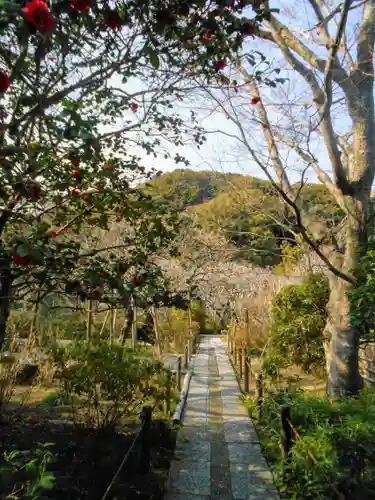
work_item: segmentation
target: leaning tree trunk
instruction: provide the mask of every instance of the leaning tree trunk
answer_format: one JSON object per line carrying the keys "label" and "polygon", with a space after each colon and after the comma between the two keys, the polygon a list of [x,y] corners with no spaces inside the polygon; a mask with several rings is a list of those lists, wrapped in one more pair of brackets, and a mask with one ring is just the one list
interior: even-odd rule
{"label": "leaning tree trunk", "polygon": [[9,257],[5,256],[1,256],[0,259],[0,349],[4,344],[6,334],[6,330],[10,309],[11,295],[11,291],[13,278],[10,265],[10,261]]}

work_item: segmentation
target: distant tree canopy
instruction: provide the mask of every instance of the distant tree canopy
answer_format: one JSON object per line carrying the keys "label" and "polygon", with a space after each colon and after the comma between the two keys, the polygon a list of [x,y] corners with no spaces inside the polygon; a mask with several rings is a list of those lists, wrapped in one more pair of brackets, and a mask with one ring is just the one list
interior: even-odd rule
{"label": "distant tree canopy", "polygon": [[[284,205],[268,181],[238,174],[207,171],[196,172],[188,169],[179,169],[159,176],[150,181],[145,188],[148,194],[166,199],[174,205],[178,210],[185,211],[192,216],[203,230],[217,231],[218,235],[223,236],[235,247],[234,259],[244,259],[258,266],[271,266],[279,264],[282,259],[282,249],[285,244],[295,245],[295,220],[285,210]],[[300,187],[299,195],[311,215],[311,223],[327,222],[332,226],[337,225],[342,218],[342,211],[334,201],[325,186],[318,184],[306,184],[302,186],[295,185],[297,192]]]}

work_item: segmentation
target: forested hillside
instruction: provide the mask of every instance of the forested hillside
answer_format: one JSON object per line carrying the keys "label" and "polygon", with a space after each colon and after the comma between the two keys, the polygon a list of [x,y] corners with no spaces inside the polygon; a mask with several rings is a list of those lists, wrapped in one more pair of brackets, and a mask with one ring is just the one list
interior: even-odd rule
{"label": "forested hillside", "polygon": [[[154,178],[148,183],[146,189],[149,194],[168,200],[179,210],[185,211],[188,216],[194,219],[195,223],[201,230],[216,233],[218,237],[224,237],[227,242],[234,247],[233,260],[243,259],[259,266],[271,266],[281,263],[282,248],[287,244],[294,245],[296,229],[295,224],[295,213],[288,211],[269,181],[239,174],[205,171],[196,172],[186,169],[179,169]],[[327,224],[332,227],[340,221],[342,216],[340,209],[332,198],[326,187],[319,184],[306,184],[302,186],[297,186],[299,200],[307,209],[311,225]]]}

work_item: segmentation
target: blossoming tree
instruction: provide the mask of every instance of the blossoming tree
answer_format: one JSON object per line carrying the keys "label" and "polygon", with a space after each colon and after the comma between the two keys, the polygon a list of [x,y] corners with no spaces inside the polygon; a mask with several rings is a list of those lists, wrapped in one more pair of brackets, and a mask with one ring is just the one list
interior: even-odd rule
{"label": "blossoming tree", "polygon": [[[0,253],[0,346],[3,342],[11,298],[28,298],[37,290],[35,301],[52,293],[74,293],[84,297],[102,298],[108,288],[119,292],[123,285],[119,279],[131,266],[144,268],[150,254],[170,245],[175,233],[176,217],[168,212],[164,205],[148,198],[133,183],[149,175],[132,149],[133,144],[143,148],[148,154],[169,156],[168,142],[178,146],[191,139],[199,143],[203,140],[192,113],[190,121],[174,112],[174,102],[183,99],[183,90],[217,76],[224,69],[230,54],[237,51],[245,34],[253,30],[263,14],[258,8],[253,23],[241,21],[241,13],[252,1],[157,0],[147,1],[120,0],[115,2],[87,0],[52,1],[32,0],[21,2],[5,0],[0,6],[0,137],[1,191],[0,230],[2,241]],[[111,253],[105,244],[89,251],[80,247],[80,232],[89,226],[107,229],[114,220],[125,220],[128,231],[117,246],[123,253]],[[184,159],[177,154],[173,157],[179,162]]]}

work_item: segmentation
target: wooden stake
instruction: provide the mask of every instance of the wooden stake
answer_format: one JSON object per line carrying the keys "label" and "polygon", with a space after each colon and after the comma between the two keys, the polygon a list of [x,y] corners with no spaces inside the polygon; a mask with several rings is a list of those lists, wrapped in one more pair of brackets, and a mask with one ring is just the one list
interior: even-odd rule
{"label": "wooden stake", "polygon": [[89,299],[88,303],[87,314],[87,321],[86,340],[89,341],[90,341],[92,334],[92,327],[93,313],[92,309],[93,303],[92,299]]}
{"label": "wooden stake", "polygon": [[250,364],[250,359],[248,355],[245,356],[244,373],[244,391],[245,393],[249,393],[249,379],[250,369],[249,362]]}
{"label": "wooden stake", "polygon": [[257,400],[258,416],[258,420],[260,420],[262,416],[263,402],[263,378],[261,373],[260,372],[256,380]]}
{"label": "wooden stake", "polygon": [[189,360],[189,350],[188,345],[185,345],[184,358],[184,364],[185,370],[188,366]]}
{"label": "wooden stake", "polygon": [[249,312],[247,308],[245,312],[246,330],[246,346],[249,347],[250,345],[250,325]]}
{"label": "wooden stake", "polygon": [[114,344],[113,343],[114,335],[116,327],[116,321],[117,313],[117,309],[112,309],[111,327],[110,332],[110,345]]}
{"label": "wooden stake", "polygon": [[188,340],[188,356],[189,362],[190,362],[192,358],[193,342],[191,337],[189,337]]}
{"label": "wooden stake", "polygon": [[239,374],[240,380],[242,379],[243,371],[243,352],[242,348],[240,348],[238,354],[239,370]]}
{"label": "wooden stake", "polygon": [[133,319],[131,331],[132,341],[132,346],[134,349],[137,344],[138,340],[137,335],[137,314],[136,301],[134,295],[131,295],[131,301],[133,313]]}
{"label": "wooden stake", "polygon": [[155,336],[155,343],[156,353],[159,358],[161,357],[161,351],[160,338],[158,326],[157,311],[154,305],[151,308],[151,312],[153,319],[154,330]]}
{"label": "wooden stake", "polygon": [[177,387],[178,391],[181,391],[181,386],[182,368],[182,356],[178,356],[177,361]]}
{"label": "wooden stake", "polygon": [[105,327],[111,311],[108,310],[105,315],[105,316],[100,332],[100,338],[102,335]]}

